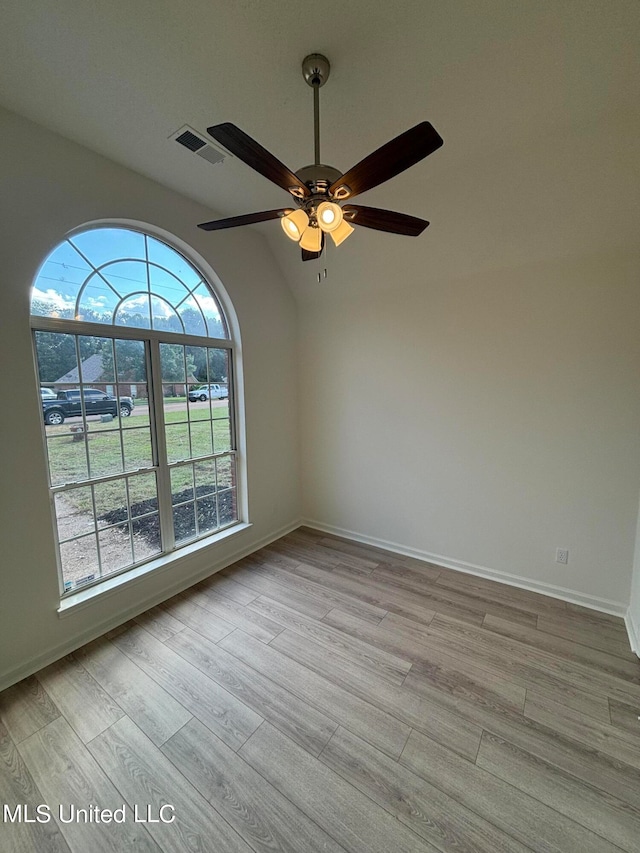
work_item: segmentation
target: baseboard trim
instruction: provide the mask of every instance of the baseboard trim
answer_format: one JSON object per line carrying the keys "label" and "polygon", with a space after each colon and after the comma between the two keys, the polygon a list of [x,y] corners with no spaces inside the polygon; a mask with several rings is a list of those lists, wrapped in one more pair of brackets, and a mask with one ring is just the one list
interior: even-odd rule
{"label": "baseboard trim", "polygon": [[640,625],[636,625],[630,609],[629,607],[625,615],[625,624],[629,639],[632,651],[640,658]]}
{"label": "baseboard trim", "polygon": [[627,614],[627,605],[614,601],[589,595],[572,590],[542,582],[538,582],[519,576],[482,566],[454,559],[449,557],[404,546],[394,542],[362,534],[306,518],[301,521],[301,525],[357,542],[370,545],[440,566],[506,584],[518,588],[538,593],[602,612],[626,618]]}
{"label": "baseboard trim", "polygon": [[180,579],[178,582],[155,593],[146,600],[125,611],[120,611],[114,618],[107,620],[76,636],[32,658],[0,676],[0,691],[5,689],[88,643],[165,600],[260,549],[300,527],[302,522],[298,519],[250,544],[240,548],[220,561]]}

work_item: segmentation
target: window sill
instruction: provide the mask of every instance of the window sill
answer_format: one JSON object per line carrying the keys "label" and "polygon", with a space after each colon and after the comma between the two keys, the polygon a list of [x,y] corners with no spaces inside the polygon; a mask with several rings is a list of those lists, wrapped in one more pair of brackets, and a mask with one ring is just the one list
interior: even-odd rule
{"label": "window sill", "polygon": [[180,550],[162,556],[92,586],[85,590],[81,590],[63,598],[57,610],[58,616],[62,618],[80,609],[93,603],[98,599],[103,599],[118,592],[125,586],[134,585],[143,581],[150,575],[157,575],[165,572],[174,567],[177,562],[249,529],[252,525],[246,522],[242,522],[211,537],[180,548]]}

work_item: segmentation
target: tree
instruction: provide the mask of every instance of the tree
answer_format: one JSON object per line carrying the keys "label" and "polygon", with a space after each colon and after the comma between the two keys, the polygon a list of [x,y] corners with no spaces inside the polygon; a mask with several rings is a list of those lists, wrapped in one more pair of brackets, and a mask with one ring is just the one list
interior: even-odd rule
{"label": "tree", "polygon": [[[147,379],[146,372],[145,346],[143,341],[121,339],[115,341],[115,350],[117,365],[117,382],[146,383]],[[113,376],[113,361],[111,341],[106,341],[102,352],[103,360],[103,368],[106,375]]]}
{"label": "tree", "polygon": [[193,308],[187,307],[183,307],[180,313],[180,315],[186,334],[202,335],[206,334],[206,329],[201,312]]}
{"label": "tree", "polygon": [[[54,383],[66,374],[78,367],[78,359],[76,349],[76,335],[56,332],[46,332],[38,331],[35,335],[39,377],[41,383]],[[81,361],[100,351],[102,346],[102,339],[89,336],[79,336],[78,341],[78,347]]]}
{"label": "tree", "polygon": [[199,383],[216,382],[226,382],[228,377],[228,372],[227,351],[223,349],[201,347],[195,346],[188,346],[186,349],[188,359],[191,358],[194,364],[193,376],[197,379]]}
{"label": "tree", "polygon": [[160,357],[162,373],[162,381],[165,383],[184,383],[188,381],[188,378],[195,375],[196,367],[195,363],[191,354],[186,353],[186,376],[185,373],[185,351],[182,345],[174,344],[161,344],[160,349]]}
{"label": "tree", "polygon": [[34,299],[31,302],[31,314],[41,316],[50,317],[54,316],[63,319],[73,319],[74,313],[72,308],[52,308],[50,301]]}
{"label": "tree", "polygon": [[228,351],[223,349],[212,348],[208,350],[209,369],[210,381],[219,382],[227,382],[229,370],[228,367]]}

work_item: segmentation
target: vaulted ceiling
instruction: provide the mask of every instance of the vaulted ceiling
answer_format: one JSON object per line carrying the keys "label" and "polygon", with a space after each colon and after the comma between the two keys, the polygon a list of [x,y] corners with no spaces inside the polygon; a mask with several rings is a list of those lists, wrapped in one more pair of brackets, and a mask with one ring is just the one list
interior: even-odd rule
{"label": "vaulted ceiling", "polygon": [[[105,0],[88,3],[84,0],[4,0],[0,33],[0,104],[210,207],[215,215],[232,215],[277,207],[287,202],[286,194],[234,158],[214,167],[177,145],[169,136],[185,123],[203,132],[209,124],[235,122],[294,170],[313,161],[312,94],[301,77],[300,62],[307,53],[319,50],[332,64],[331,79],[321,91],[322,161],[344,170],[391,138],[425,118],[431,121],[446,141],[443,148],[402,175],[362,196],[362,203],[403,211],[431,220],[431,227],[415,240],[359,229],[343,246],[328,253],[335,279],[357,290],[393,285],[401,274],[456,277],[614,246],[634,246],[639,232],[637,139],[640,135],[638,103],[640,76],[640,4],[635,0],[377,0],[182,0]],[[272,221],[255,227],[265,236],[294,291],[302,298],[314,293],[315,273],[300,262],[298,250]],[[213,247],[226,236],[221,232],[210,235]]]}

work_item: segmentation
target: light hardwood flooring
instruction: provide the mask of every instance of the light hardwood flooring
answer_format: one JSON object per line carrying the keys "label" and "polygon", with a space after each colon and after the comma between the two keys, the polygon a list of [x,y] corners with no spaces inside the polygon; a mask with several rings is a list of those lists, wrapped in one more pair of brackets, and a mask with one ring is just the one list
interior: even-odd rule
{"label": "light hardwood flooring", "polygon": [[[207,851],[413,853],[607,853],[640,851],[640,660],[631,653],[621,619],[302,528],[0,693],[0,804],[49,805],[58,819],[58,805],[107,809],[127,807],[126,823],[0,823],[0,850],[7,853],[131,851]],[[139,815],[155,817],[166,803],[176,810],[174,823],[135,823],[134,803]]]}

